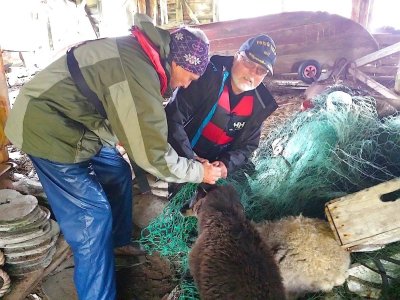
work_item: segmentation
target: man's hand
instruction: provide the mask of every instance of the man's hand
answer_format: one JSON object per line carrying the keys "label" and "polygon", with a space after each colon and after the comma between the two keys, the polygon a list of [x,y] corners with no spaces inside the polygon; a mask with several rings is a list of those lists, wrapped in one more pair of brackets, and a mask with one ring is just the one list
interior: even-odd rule
{"label": "man's hand", "polygon": [[196,156],[195,155],[194,159],[202,163],[207,162],[209,162],[207,159]]}
{"label": "man's hand", "polygon": [[221,178],[221,174],[222,172],[220,167],[218,167],[214,166],[207,161],[205,162],[202,163],[202,164],[204,168],[204,172],[203,183],[214,184],[215,184],[218,179]]}
{"label": "man's hand", "polygon": [[225,179],[226,177],[227,179],[228,171],[225,165],[222,161],[215,161],[211,163],[213,164],[212,165],[216,167],[220,167],[221,169],[221,177]]}

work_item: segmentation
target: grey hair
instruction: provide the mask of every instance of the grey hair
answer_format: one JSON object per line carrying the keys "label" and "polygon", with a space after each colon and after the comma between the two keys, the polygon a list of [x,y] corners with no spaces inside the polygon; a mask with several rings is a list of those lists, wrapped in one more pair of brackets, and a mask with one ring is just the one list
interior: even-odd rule
{"label": "grey hair", "polygon": [[209,44],[209,40],[205,33],[200,29],[196,28],[188,27],[182,27],[182,29],[184,29],[188,31],[207,44]]}

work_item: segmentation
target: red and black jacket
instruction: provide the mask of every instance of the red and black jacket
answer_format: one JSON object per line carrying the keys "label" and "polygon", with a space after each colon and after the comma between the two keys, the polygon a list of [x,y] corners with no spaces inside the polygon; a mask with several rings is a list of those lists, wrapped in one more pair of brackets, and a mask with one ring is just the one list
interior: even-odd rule
{"label": "red and black jacket", "polygon": [[[180,156],[191,158],[195,156],[191,145],[191,141],[196,134],[201,124],[217,101],[218,101],[220,89],[223,82],[223,73],[225,69],[230,70],[233,61],[233,57],[220,56],[213,56],[205,72],[198,80],[191,83],[188,88],[178,90],[166,107],[166,111],[168,122],[168,141]],[[262,122],[277,109],[277,105],[274,99],[264,84],[260,84],[253,93],[254,97],[252,115],[248,119],[243,129],[235,136],[233,141],[222,147],[216,157],[203,157],[212,161],[221,160],[227,167],[230,174],[246,163],[253,151],[258,147],[260,136]]]}

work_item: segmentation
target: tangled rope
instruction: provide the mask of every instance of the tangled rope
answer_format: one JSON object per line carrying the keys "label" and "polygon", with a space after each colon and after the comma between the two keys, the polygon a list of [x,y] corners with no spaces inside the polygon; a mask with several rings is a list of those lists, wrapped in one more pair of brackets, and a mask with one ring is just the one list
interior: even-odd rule
{"label": "tangled rope", "polygon": [[[11,281],[10,278],[6,272],[1,269],[0,270],[0,276],[1,282],[0,280],[1,285],[0,290],[0,298],[4,296],[9,290],[11,285]],[[0,267],[4,265],[5,259],[4,255],[1,250],[0,253]]]}
{"label": "tangled rope", "polygon": [[4,265],[5,261],[5,257],[2,251],[0,251],[0,267]]}

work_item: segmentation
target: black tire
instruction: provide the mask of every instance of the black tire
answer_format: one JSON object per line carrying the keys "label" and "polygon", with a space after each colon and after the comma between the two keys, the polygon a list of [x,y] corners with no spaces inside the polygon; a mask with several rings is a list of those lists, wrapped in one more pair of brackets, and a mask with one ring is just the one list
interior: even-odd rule
{"label": "black tire", "polygon": [[298,74],[300,79],[304,82],[309,84],[314,82],[315,81],[320,77],[322,69],[321,66],[318,61],[314,60],[306,60],[301,63],[298,68]]}

